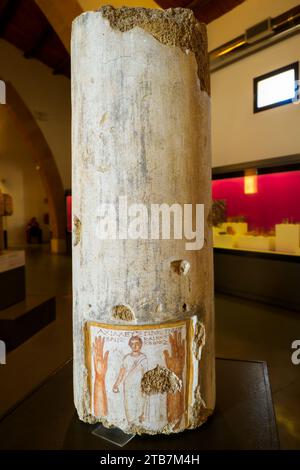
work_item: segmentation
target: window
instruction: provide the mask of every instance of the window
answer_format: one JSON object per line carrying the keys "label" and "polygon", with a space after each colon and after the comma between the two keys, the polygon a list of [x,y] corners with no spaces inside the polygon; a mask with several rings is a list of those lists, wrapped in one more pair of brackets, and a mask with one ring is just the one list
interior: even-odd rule
{"label": "window", "polygon": [[299,62],[294,63],[271,72],[254,79],[254,113],[260,112],[269,109],[291,103],[297,99],[298,94],[297,87],[298,89],[299,69]]}

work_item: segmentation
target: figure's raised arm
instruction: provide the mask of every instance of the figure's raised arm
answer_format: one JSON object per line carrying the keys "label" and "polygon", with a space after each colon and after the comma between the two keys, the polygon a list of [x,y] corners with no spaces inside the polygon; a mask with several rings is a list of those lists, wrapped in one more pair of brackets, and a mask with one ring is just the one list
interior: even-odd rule
{"label": "figure's raised arm", "polygon": [[104,352],[105,338],[97,337],[94,342],[93,347],[93,357],[95,377],[94,382],[94,411],[97,416],[106,416],[108,411],[107,394],[106,396],[105,378],[107,370],[108,363],[108,359],[109,351]]}
{"label": "figure's raised arm", "polygon": [[104,352],[104,348],[105,338],[99,337],[98,336],[95,340],[93,347],[93,353],[94,365],[95,373],[98,377],[100,379],[104,378],[106,374],[107,370],[107,367],[109,351]]}

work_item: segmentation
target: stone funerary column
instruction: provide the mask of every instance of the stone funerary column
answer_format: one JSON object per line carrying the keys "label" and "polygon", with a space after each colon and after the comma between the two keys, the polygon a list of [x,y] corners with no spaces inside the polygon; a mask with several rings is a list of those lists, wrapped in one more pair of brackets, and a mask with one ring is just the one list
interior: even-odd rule
{"label": "stone funerary column", "polygon": [[[202,424],[212,412],[215,404],[213,279],[211,221],[210,101],[206,30],[188,9],[174,9],[114,8],[107,5],[96,12],[85,12],[74,21],[72,34],[73,198],[74,389],[76,406],[80,419],[87,422],[101,422],[107,426],[116,426],[128,433],[171,433],[193,428]],[[204,204],[204,233],[197,238],[188,222],[193,214],[193,224],[201,214],[200,204]]]}

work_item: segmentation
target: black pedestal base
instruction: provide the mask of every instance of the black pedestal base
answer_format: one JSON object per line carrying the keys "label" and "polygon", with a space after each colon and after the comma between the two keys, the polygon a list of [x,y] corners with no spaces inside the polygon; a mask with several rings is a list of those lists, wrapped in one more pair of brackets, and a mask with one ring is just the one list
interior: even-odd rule
{"label": "black pedestal base", "polygon": [[0,340],[5,341],[7,353],[17,347],[55,319],[56,315],[56,310],[55,297],[47,298],[39,296],[28,296],[25,301],[19,303],[0,312]]}
{"label": "black pedestal base", "polygon": [[[274,450],[279,448],[276,425],[266,364],[262,362],[216,359],[217,399],[215,412],[204,425],[197,429],[173,435],[137,436],[122,449],[127,451],[138,450],[146,452],[150,450],[192,451],[221,449],[230,450]],[[79,420],[73,404],[73,375],[72,362],[69,362],[46,381],[42,386],[26,399],[0,422],[0,449],[66,449],[116,451],[118,447],[107,441],[98,438],[91,432],[98,426],[85,424]]]}
{"label": "black pedestal base", "polygon": [[15,304],[24,300],[26,295],[25,290],[25,267],[23,266],[17,268],[6,271],[0,273],[0,286],[1,290],[0,301],[0,313],[1,315],[1,310],[5,309]]}

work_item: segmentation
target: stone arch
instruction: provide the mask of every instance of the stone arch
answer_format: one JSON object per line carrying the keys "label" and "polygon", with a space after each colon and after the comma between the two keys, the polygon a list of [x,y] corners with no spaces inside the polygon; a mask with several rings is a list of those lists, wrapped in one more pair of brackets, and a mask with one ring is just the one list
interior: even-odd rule
{"label": "stone arch", "polygon": [[8,110],[13,118],[17,129],[25,144],[29,149],[35,162],[39,167],[39,172],[46,191],[48,199],[52,233],[51,248],[52,252],[65,252],[66,224],[65,198],[63,184],[52,153],[46,140],[34,117],[14,87],[10,82],[6,82],[6,105]]}

